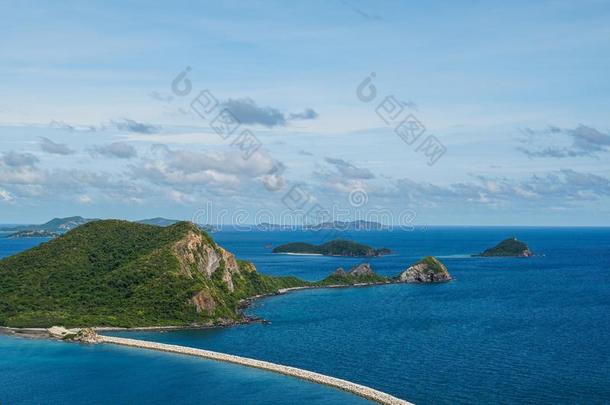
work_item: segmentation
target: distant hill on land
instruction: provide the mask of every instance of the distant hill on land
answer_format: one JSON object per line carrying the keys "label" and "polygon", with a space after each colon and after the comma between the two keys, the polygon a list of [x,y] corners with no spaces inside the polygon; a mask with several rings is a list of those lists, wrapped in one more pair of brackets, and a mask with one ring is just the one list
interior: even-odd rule
{"label": "distant hill on land", "polygon": [[158,217],[147,219],[136,221],[138,223],[150,225],[165,227],[173,225],[178,222],[181,222],[178,220],[176,220],[159,217]]}

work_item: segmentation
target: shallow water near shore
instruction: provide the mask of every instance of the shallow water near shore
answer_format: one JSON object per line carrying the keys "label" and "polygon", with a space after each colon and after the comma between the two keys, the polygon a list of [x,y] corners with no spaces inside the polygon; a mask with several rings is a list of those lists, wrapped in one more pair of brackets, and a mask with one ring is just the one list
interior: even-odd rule
{"label": "shallow water near shore", "polygon": [[185,356],[107,345],[86,345],[44,340],[37,340],[0,336],[0,402],[4,404],[65,404],[69,403],[116,404],[138,403],[157,404],[185,403],[192,404],[218,403],[235,404],[271,402],[281,404],[292,397],[299,404],[364,404],[368,402],[348,393],[276,374],[230,364]]}
{"label": "shallow water near shore", "polygon": [[[352,232],[341,236],[377,247],[388,247],[394,251],[393,255],[368,259],[376,272],[385,275],[394,275],[414,261],[428,254],[440,256],[456,280],[449,283],[434,285],[388,285],[360,288],[304,290],[255,301],[248,313],[266,318],[271,324],[251,324],[222,329],[168,331],[106,332],[110,334],[209,349],[294,366],[363,384],[417,403],[604,403],[610,400],[610,229],[577,228],[429,228],[425,231],[404,232],[390,231]],[[252,260],[260,272],[279,275],[294,275],[310,280],[320,279],[339,266],[346,268],[359,263],[361,259],[318,256],[273,255],[267,245],[298,241],[320,243],[329,235],[313,232],[222,232],[212,235],[219,243],[242,258]],[[473,258],[469,256],[513,235],[528,243],[537,256],[532,258]],[[133,353],[133,374],[142,369],[159,375],[177,357],[161,353],[154,354],[156,362],[147,363]],[[95,373],[98,384],[112,384],[114,378],[109,371],[96,365],[94,359],[85,357],[79,366],[86,373]],[[22,356],[20,373],[27,377],[36,363],[35,357]],[[238,395],[237,383],[219,381],[216,390]],[[253,393],[247,403],[275,402],[262,394],[258,397]],[[340,391],[342,403],[361,400]],[[200,359],[190,359],[206,372],[210,365]],[[320,387],[320,395],[325,398],[336,390]],[[79,356],[78,350],[97,350],[57,343],[75,348],[71,356]],[[294,394],[289,402],[298,403],[301,394]],[[131,382],[137,386],[148,383],[138,378]],[[61,353],[52,353],[47,358],[68,356]],[[165,385],[168,395],[177,388]],[[31,383],[45,376],[33,375]],[[120,349],[126,355],[136,350]],[[193,403],[192,398],[184,398],[183,403]],[[231,370],[243,368],[226,364]],[[156,400],[156,395],[140,397]],[[262,371],[249,370],[251,376]],[[25,345],[37,344],[22,339]],[[256,392],[257,381],[250,384]],[[285,384],[283,379],[272,384]]]}

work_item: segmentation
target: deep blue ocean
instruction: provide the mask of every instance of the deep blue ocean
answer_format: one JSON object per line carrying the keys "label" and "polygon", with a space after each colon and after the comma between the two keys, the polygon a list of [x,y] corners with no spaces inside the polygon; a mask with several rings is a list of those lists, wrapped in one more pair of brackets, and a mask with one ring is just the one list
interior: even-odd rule
{"label": "deep blue ocean", "polygon": [[[361,383],[417,403],[610,403],[610,228],[489,228],[433,227],[425,230],[352,232],[339,235],[373,246],[391,248],[395,254],[369,260],[375,272],[393,276],[424,255],[435,255],[446,264],[455,281],[436,285],[394,285],[341,289],[306,290],[258,300],[247,311],[272,322],[268,325],[256,324],[220,329],[166,332],[122,332],[132,337],[211,349],[296,366]],[[0,337],[0,404],[81,402],[104,403],[356,403],[363,401],[343,392],[260,371],[175,355],[103,346],[91,346]],[[222,231],[212,235],[218,242],[241,258],[253,261],[260,272],[277,275],[293,275],[311,280],[320,279],[340,266],[346,268],[362,262],[356,259],[271,254],[269,246],[292,241],[320,242],[332,236],[318,232],[281,231],[255,232]],[[479,258],[469,257],[512,235],[527,243],[537,256],[530,258]],[[0,239],[0,257],[20,251],[41,241]]]}

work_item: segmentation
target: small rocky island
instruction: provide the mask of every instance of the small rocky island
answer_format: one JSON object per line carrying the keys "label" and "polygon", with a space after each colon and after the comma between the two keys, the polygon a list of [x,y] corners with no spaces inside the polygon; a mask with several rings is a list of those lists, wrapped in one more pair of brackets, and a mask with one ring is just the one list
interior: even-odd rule
{"label": "small rocky island", "polygon": [[479,254],[474,256],[487,257],[529,257],[533,256],[533,253],[525,243],[516,239],[516,237],[512,237],[504,240],[492,248],[490,248]]}
{"label": "small rocky island", "polygon": [[428,256],[407,268],[397,278],[399,282],[412,283],[429,283],[444,282],[452,280],[452,278],[444,264],[434,257]]}
{"label": "small rocky island", "polygon": [[363,263],[353,267],[348,271],[346,271],[341,267],[320,282],[320,285],[344,285],[367,284],[386,283],[390,281],[388,279],[375,273],[368,263]]}
{"label": "small rocky island", "polygon": [[316,284],[320,286],[355,285],[367,285],[397,283],[434,283],[451,281],[452,278],[444,264],[434,257],[428,256],[411,265],[396,276],[391,278],[382,276],[374,272],[368,263],[363,263],[353,267],[349,271],[339,268],[329,276]]}
{"label": "small rocky island", "polygon": [[331,256],[362,257],[375,257],[392,253],[389,249],[385,248],[375,249],[369,246],[351,241],[338,239],[320,245],[316,245],[300,242],[290,243],[278,246],[272,250],[273,253],[295,254],[309,254]]}

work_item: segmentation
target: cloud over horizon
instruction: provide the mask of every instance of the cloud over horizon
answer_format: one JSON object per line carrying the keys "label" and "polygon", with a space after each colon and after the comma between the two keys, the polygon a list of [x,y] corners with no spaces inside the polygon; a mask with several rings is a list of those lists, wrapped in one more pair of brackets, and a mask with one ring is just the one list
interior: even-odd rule
{"label": "cloud over horizon", "polygon": [[[610,134],[604,133],[592,127],[581,124],[573,129],[550,126],[546,129],[537,131],[527,127],[523,131],[527,138],[521,141],[526,145],[516,148],[529,157],[565,158],[572,157],[597,157],[599,153],[604,153],[610,151]],[[557,146],[557,137],[562,135],[572,141],[571,144],[564,146]],[[552,145],[541,147],[537,145],[540,137],[551,138]]]}
{"label": "cloud over horizon", "polygon": [[223,107],[228,109],[242,124],[249,125],[260,125],[268,127],[285,127],[290,120],[311,120],[318,117],[318,113],[311,108],[306,108],[303,112],[297,113],[292,113],[287,116],[278,109],[273,107],[263,107],[258,105],[255,101],[250,98],[241,98],[237,99],[229,99],[222,104]]}
{"label": "cloud over horizon", "polygon": [[372,179],[376,177],[370,170],[366,168],[358,167],[352,163],[346,161],[342,159],[326,157],[325,160],[328,163],[334,166],[342,175],[348,179]]}
{"label": "cloud over horizon", "polygon": [[107,157],[122,159],[129,159],[133,158],[137,156],[137,152],[135,148],[131,145],[123,142],[115,142],[110,144],[101,146],[94,146],[91,151],[94,155],[97,154]]}
{"label": "cloud over horizon", "polygon": [[1,154],[1,160],[4,165],[15,168],[28,167],[32,167],[36,165],[40,160],[34,155],[29,153],[22,153],[13,151],[9,151]]}
{"label": "cloud over horizon", "polygon": [[121,120],[111,121],[111,125],[120,131],[124,131],[143,134],[153,134],[158,132],[162,127],[155,125],[136,121],[132,119],[124,118]]}
{"label": "cloud over horizon", "polygon": [[61,155],[69,155],[75,153],[75,151],[69,148],[67,144],[56,143],[49,139],[45,137],[41,137],[39,143],[41,150],[47,153]]}

